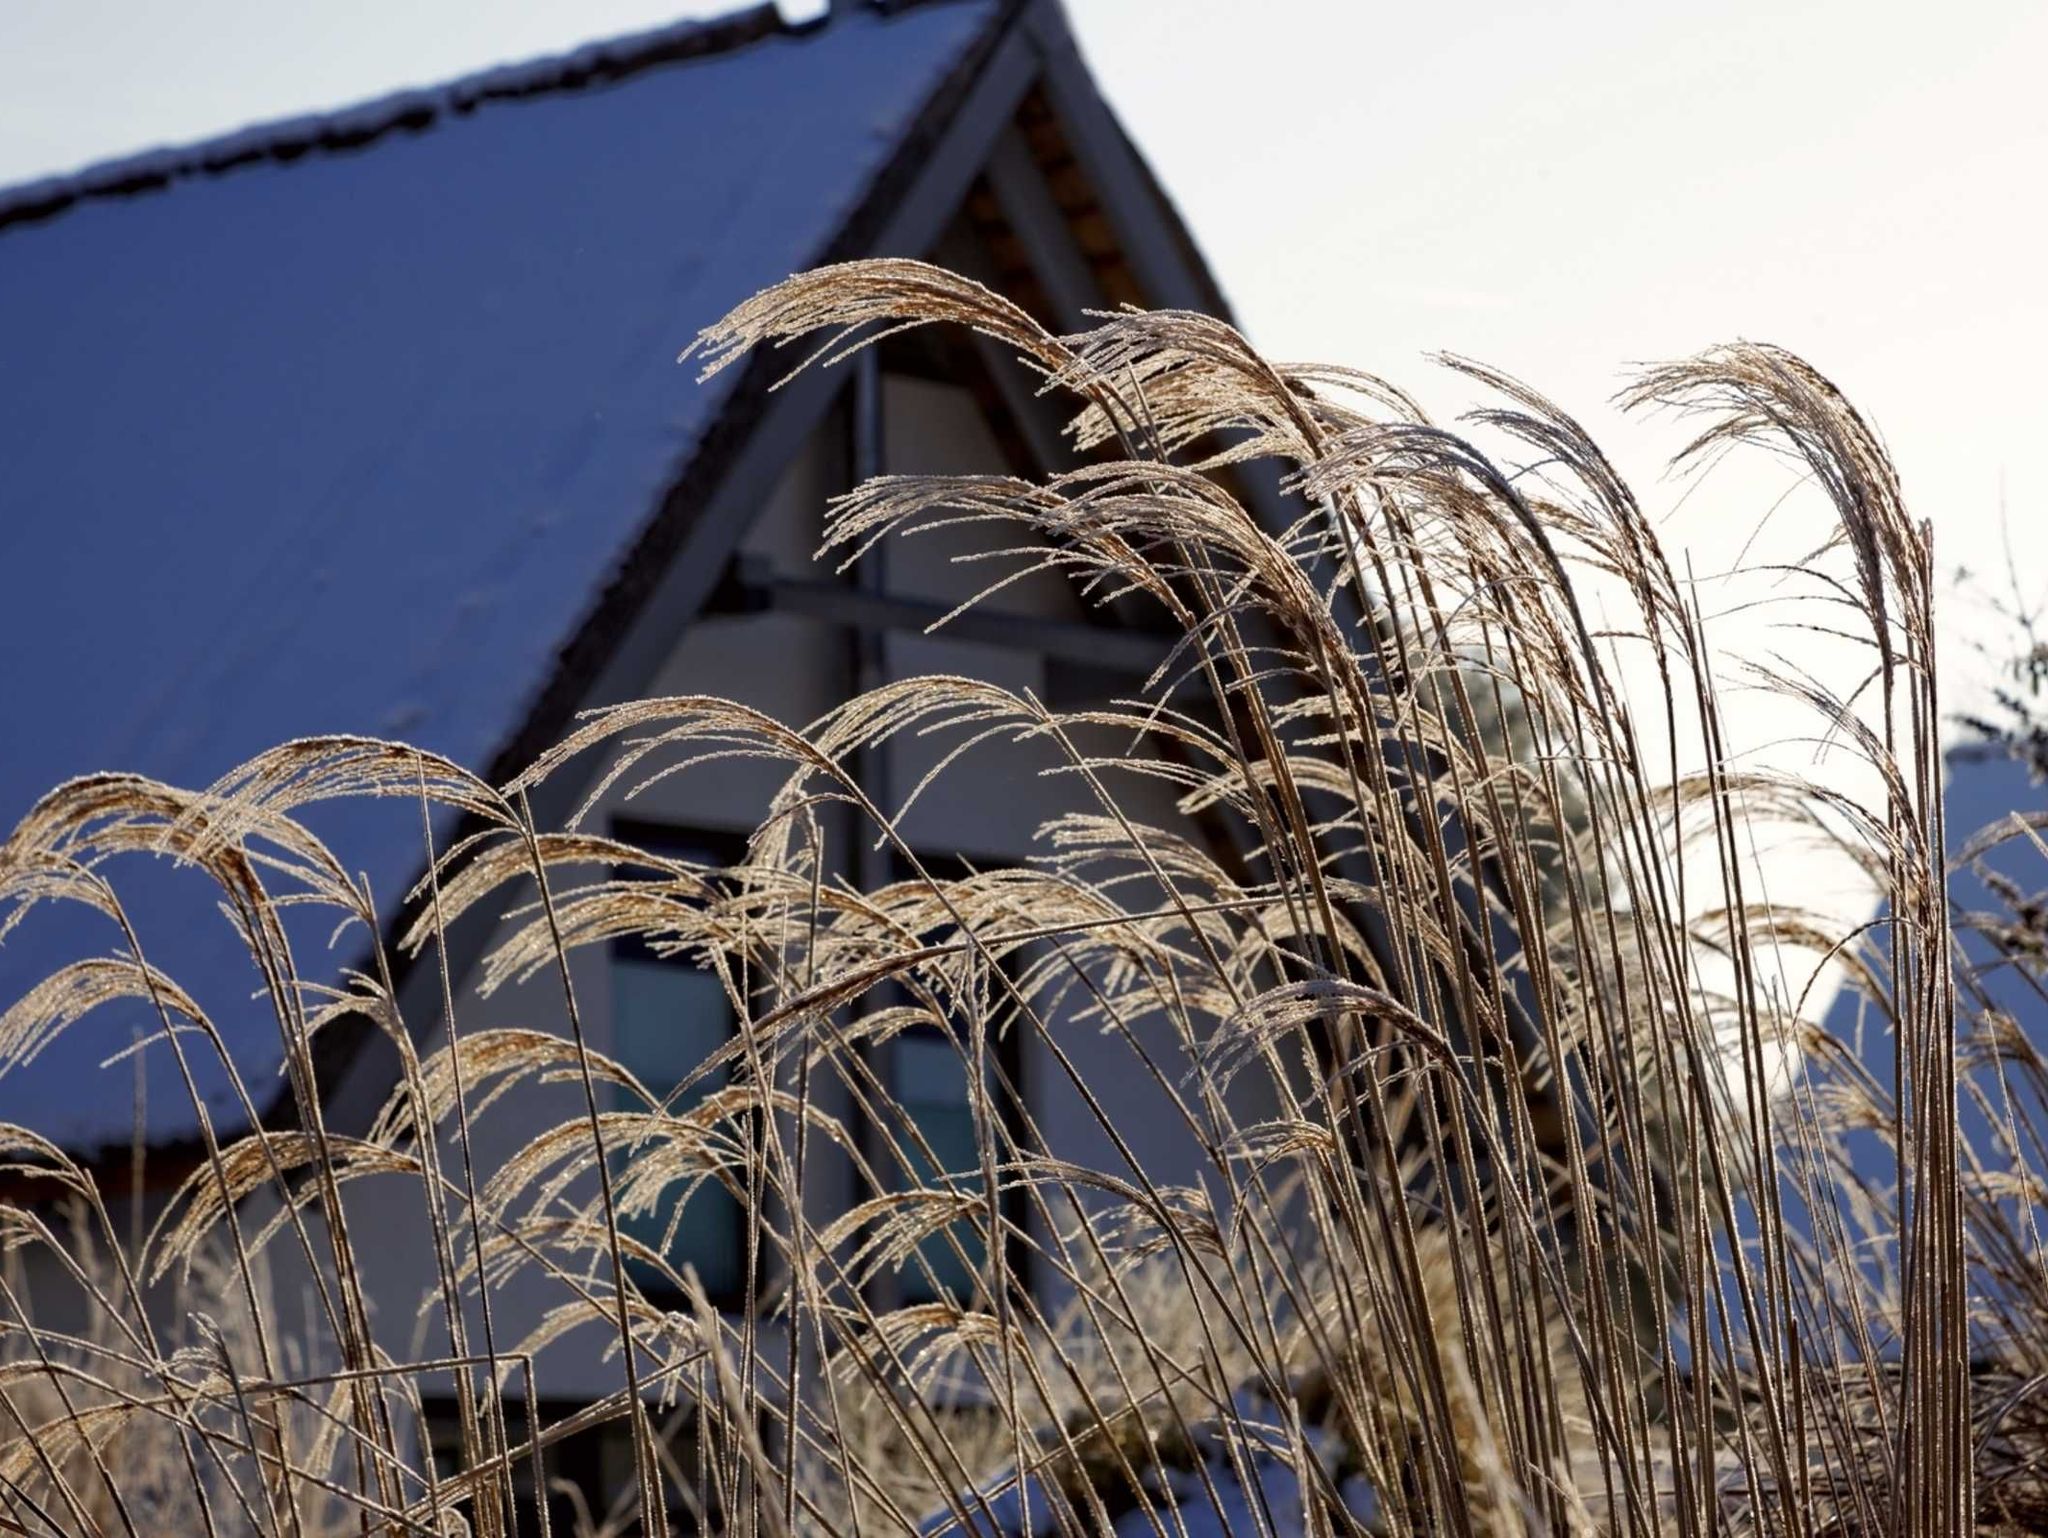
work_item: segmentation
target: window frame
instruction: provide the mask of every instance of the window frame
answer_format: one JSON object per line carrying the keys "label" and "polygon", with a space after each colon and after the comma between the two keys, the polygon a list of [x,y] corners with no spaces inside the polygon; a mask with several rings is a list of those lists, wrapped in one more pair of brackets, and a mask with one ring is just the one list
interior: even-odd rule
{"label": "window frame", "polygon": [[[1014,1146],[1028,1147],[1024,1112],[1033,1102],[1023,1051],[1023,1028],[1015,1026],[991,1043],[1000,1080],[990,1075],[992,1101]],[[1028,1294],[1034,1291],[1031,1247],[1024,1237],[1031,1209],[1025,1190],[1014,1186],[1001,1196],[1006,1268],[1014,1288]],[[959,852],[937,853],[915,848],[910,851],[927,875],[942,880],[1022,867],[1019,859]],[[936,1025],[922,1021],[892,1035],[890,1041],[862,1048],[871,1072],[893,1098],[901,1098],[896,1046],[903,1037],[943,1041],[949,1034]],[[903,1279],[917,1276],[914,1261],[906,1261],[899,1269],[875,1276],[867,1288],[872,1303],[881,1308],[936,1301],[943,1294],[908,1293]],[[857,1144],[870,1167],[906,1179],[879,1128],[862,1116],[856,1129]],[[892,844],[886,853],[889,883],[921,879],[902,850]],[[1019,960],[1013,956],[999,965],[1013,985],[1018,981]],[[1002,1089],[1001,1081],[1006,1079],[1016,1098]]]}
{"label": "window frame", "polygon": [[[735,831],[697,823],[615,815],[608,820],[612,838],[655,856],[691,857],[686,851],[710,858],[723,870],[744,856],[748,839]],[[762,1258],[758,1234],[741,1202],[732,1204],[731,1241],[738,1263],[738,1280],[732,1288],[706,1289],[708,1300],[723,1313],[736,1314],[746,1309],[746,1276],[751,1266],[758,1276]],[[640,937],[615,935],[606,945],[606,967],[614,969],[622,962],[676,967],[701,976],[700,970],[691,961],[658,955]],[[651,1306],[673,1310],[684,1305],[684,1295],[655,1277],[635,1276],[634,1281]],[[607,1027],[615,1058],[632,1072],[632,1065],[618,1058],[616,970]],[[727,1004],[726,1041],[735,1038],[741,1022]],[[615,1090],[610,1110],[630,1109],[621,1091]],[[660,879],[650,873],[625,879]]]}

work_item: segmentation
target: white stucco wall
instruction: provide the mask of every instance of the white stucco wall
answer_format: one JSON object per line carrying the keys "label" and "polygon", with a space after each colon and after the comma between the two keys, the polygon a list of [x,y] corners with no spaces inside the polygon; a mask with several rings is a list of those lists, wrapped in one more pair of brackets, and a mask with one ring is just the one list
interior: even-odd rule
{"label": "white stucco wall", "polygon": [[[854,677],[853,633],[821,620],[770,614],[701,617],[647,683],[644,695],[719,694],[796,724],[814,720],[844,696]],[[1083,781],[1041,773],[1058,761],[1052,746],[984,745],[953,766],[902,822],[904,836],[918,850],[1012,864],[1030,859],[1039,826],[1064,809],[1095,809]],[[446,1346],[430,1332],[421,1337],[410,1306],[435,1286],[428,1223],[411,1183],[380,1178],[350,1186],[346,1206],[365,1260],[367,1292],[382,1303],[376,1330],[386,1349],[405,1360]],[[1125,1141],[1155,1179],[1174,1183],[1194,1176],[1194,1147],[1179,1118],[1123,1040],[1077,1026],[1060,1029],[1060,1049],[1098,1095],[1109,1094]],[[967,390],[925,380],[889,377],[885,379],[886,467],[891,472],[1003,471],[1000,449]],[[632,796],[615,789],[585,821],[592,830],[608,830],[613,818],[741,834],[753,829],[783,773],[776,766],[736,761],[699,766]],[[828,418],[790,466],[744,540],[746,551],[793,575],[826,576],[810,559],[843,460],[837,418]],[[1017,542],[1014,527],[979,525],[890,543],[885,561],[887,593],[951,604],[982,588],[999,573],[988,562],[964,566],[951,558]],[[1111,1140],[1043,1039],[1025,1043],[1022,1068],[1032,1111],[1049,1151],[1127,1175]],[[961,674],[1044,695],[1046,668],[1034,654],[940,636],[891,632],[882,648],[888,675]],[[581,1086],[527,1084],[493,1105],[472,1126],[475,1163],[484,1172],[502,1168],[538,1131],[584,1115]],[[509,1027],[567,1031],[561,979],[551,970],[480,999],[474,974],[456,986],[463,1032]],[[587,1326],[544,1352],[539,1369],[543,1394],[570,1399],[594,1397],[621,1383],[619,1363],[602,1359],[603,1327]],[[491,1295],[493,1326],[500,1350],[519,1340],[565,1293],[562,1285],[527,1269]],[[612,1050],[609,951],[601,944],[577,952],[571,975],[585,1038],[600,1051]],[[1064,577],[1045,573],[1009,586],[993,601],[1005,610],[1075,621],[1084,613]],[[948,743],[905,738],[888,752],[886,777],[898,800]],[[1173,827],[1178,818],[1163,786],[1126,776],[1114,788],[1133,819]],[[851,1168],[823,1154],[809,1173],[817,1221],[854,1198]],[[1167,1063],[1175,1055],[1161,1023],[1147,1043]],[[472,1349],[481,1343],[480,1316],[471,1304]],[[280,1290],[301,1289],[280,1266]]]}

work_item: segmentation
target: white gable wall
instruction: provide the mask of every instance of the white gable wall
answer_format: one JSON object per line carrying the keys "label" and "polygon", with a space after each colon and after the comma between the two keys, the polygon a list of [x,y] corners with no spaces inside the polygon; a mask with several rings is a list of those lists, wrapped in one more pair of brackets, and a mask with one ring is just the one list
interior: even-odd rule
{"label": "white gable wall", "polygon": [[[700,617],[649,684],[647,696],[720,694],[797,725],[815,720],[852,686],[853,633],[820,619],[774,614]],[[1080,779],[1042,774],[1058,760],[1049,745],[984,744],[959,761],[923,795],[901,826],[907,841],[924,854],[962,853],[981,862],[1022,863],[1031,857],[1039,825],[1064,809],[1095,809]],[[785,772],[780,765],[738,760],[696,766],[628,797],[632,778],[608,794],[584,821],[587,828],[608,831],[614,818],[742,834],[753,829]],[[1004,472],[1001,452],[967,390],[924,380],[885,379],[888,471]],[[350,1187],[351,1222],[377,1240],[368,1250],[368,1292],[385,1303],[379,1334],[393,1353],[414,1356],[411,1310],[392,1311],[435,1285],[430,1234],[411,1191],[374,1179]],[[1155,1179],[1183,1182],[1193,1175],[1192,1144],[1125,1044],[1091,1028],[1062,1031],[1061,1048],[1094,1090],[1115,1084],[1125,1138]],[[744,549],[787,574],[817,579],[830,571],[811,562],[827,497],[838,489],[842,422],[832,415],[812,434],[746,537]],[[950,557],[1016,542],[1012,526],[980,525],[890,542],[884,560],[888,594],[951,604],[977,591],[1009,566],[957,563]],[[1045,668],[1033,653],[939,636],[891,633],[882,651],[891,676],[956,673],[1043,695]],[[1034,1115],[1051,1150],[1126,1175],[1113,1146],[1043,1041],[1025,1047],[1023,1071]],[[521,1086],[482,1114],[472,1129],[478,1170],[502,1169],[539,1131],[584,1115],[581,1085]],[[566,1032],[561,978],[551,969],[479,999],[473,974],[456,991],[463,1031],[519,1027]],[[617,1361],[600,1359],[605,1327],[588,1324],[542,1354],[542,1393],[581,1400],[620,1384]],[[595,944],[577,951],[571,973],[584,1037],[599,1052],[612,1049],[609,948]],[[499,1349],[513,1345],[566,1295],[562,1285],[527,1272],[491,1297]],[[1045,573],[1013,584],[989,601],[1004,610],[1071,622],[1084,614],[1064,576]],[[1163,786],[1126,776],[1113,787],[1132,818],[1168,827],[1179,821]],[[943,748],[907,737],[887,754],[891,795],[899,802]],[[853,1198],[851,1169],[842,1163],[810,1170],[819,1221]],[[1177,1057],[1161,1026],[1149,1046],[1169,1064]],[[513,932],[502,923],[490,949]]]}

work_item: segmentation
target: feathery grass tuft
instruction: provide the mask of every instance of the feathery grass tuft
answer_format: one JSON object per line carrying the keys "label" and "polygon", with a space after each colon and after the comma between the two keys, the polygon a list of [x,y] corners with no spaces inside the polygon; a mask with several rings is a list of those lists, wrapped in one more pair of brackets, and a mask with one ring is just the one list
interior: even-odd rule
{"label": "feathery grass tuft", "polygon": [[[880,542],[969,519],[1010,526],[1020,564],[1051,564],[1091,601],[1149,610],[1181,640],[1135,697],[1077,713],[964,677],[892,682],[799,729],[714,697],[655,699],[600,711],[503,788],[403,745],[338,738],[288,743],[201,791],[108,774],[55,789],[0,846],[0,934],[37,904],[85,904],[122,944],[68,966],[0,1016],[0,1072],[117,999],[156,1020],[150,1052],[225,1057],[203,1007],[145,957],[122,908],[119,855],[167,852],[210,875],[276,1020],[296,1124],[226,1139],[195,1098],[204,1147],[188,1179],[138,1244],[85,1171],[30,1129],[3,1129],[9,1193],[0,1209],[0,1502],[24,1533],[496,1534],[549,1531],[543,1489],[578,1438],[621,1427],[613,1509],[578,1508],[589,1531],[878,1534],[1965,1533],[2048,1520],[2043,1059],[1956,950],[1945,887],[1931,550],[1877,437],[1825,378],[1789,353],[1741,343],[1642,373],[1626,399],[1695,420],[1688,461],[1742,449],[1787,456],[1831,501],[1847,573],[1815,556],[1810,579],[1868,657],[1873,686],[1854,701],[1772,674],[1883,787],[1875,805],[1732,760],[1707,615],[1628,485],[1576,421],[1519,381],[1454,359],[1492,403],[1453,429],[1373,375],[1271,362],[1213,318],[1127,311],[1060,338],[979,285],[918,263],[880,260],[809,272],[746,302],[691,350],[712,373],[753,350],[829,339],[799,366],[824,366],[902,328],[943,322],[993,337],[1072,403],[1076,467],[1039,485],[1001,476],[883,477],[833,504],[823,555],[853,563]],[[931,872],[860,777],[875,749],[914,735],[1051,758],[1075,794],[1026,870]],[[730,996],[740,1031],[665,1094],[586,1044],[570,957],[627,939],[701,965]],[[311,908],[381,937],[378,910],[309,826],[321,807],[388,797],[467,818],[461,841],[432,850],[386,953],[335,985],[297,961],[285,916]],[[596,800],[736,756],[780,780],[742,859],[715,869],[529,815],[531,794],[558,779]],[[475,1028],[451,978],[438,1019],[405,1018],[394,966],[439,967],[450,926],[477,911],[506,915],[480,988],[559,976],[565,1012],[554,1028]],[[1797,828],[1855,856],[1884,892],[1888,921],[1854,937],[1761,896],[1752,861],[1763,828]],[[935,1033],[966,1061],[976,1162],[948,1173],[869,1055],[903,1032]],[[715,1299],[648,1234],[677,1193],[719,1188],[756,1235],[740,1299]],[[345,1014],[368,1019],[398,1060],[397,1088],[369,1127],[329,1128],[315,1040]],[[1075,1044],[1099,1033],[1184,1138],[1185,1165],[1151,1168]],[[1868,1040],[1837,1041],[1764,981],[1840,951],[1872,1011]],[[1090,1122],[1090,1154],[1055,1141],[1001,1066],[1006,1041],[1030,1042]],[[376,1295],[375,1237],[410,1222],[433,1257],[424,1297]],[[570,1347],[617,1370],[594,1403],[551,1409],[546,1365]],[[1283,474],[1299,518],[1265,527],[1232,489],[1251,465]],[[484,1131],[539,1086],[566,1112],[490,1158]],[[1130,812],[1130,775],[1171,788],[1186,825],[1150,827]],[[880,840],[907,875],[862,891],[854,850]],[[818,1172],[835,1160],[866,1194],[826,1210]],[[430,1457],[428,1401],[453,1402],[452,1437]],[[922,1278],[921,1301],[878,1302],[884,1276]],[[2042,945],[2004,952],[2038,987]]]}

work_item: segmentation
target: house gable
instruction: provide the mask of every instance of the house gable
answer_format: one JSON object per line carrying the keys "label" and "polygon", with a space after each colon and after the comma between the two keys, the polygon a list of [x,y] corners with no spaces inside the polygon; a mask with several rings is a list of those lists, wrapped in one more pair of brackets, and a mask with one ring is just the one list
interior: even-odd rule
{"label": "house gable", "polygon": [[[700,386],[673,358],[698,327],[762,284],[823,258],[873,199],[895,200],[889,170],[977,68],[1002,7],[970,0],[886,16],[860,11],[805,36],[765,35],[586,89],[491,101],[346,148],[174,179],[164,189],[88,197],[0,231],[6,484],[0,563],[18,578],[0,652],[0,690],[27,731],[0,761],[0,814],[9,824],[59,780],[116,766],[195,788],[278,741],[335,731],[406,739],[485,770],[517,735],[595,615],[605,611],[665,490],[729,439],[736,381]],[[233,980],[203,999],[261,1094],[274,1090],[260,1057],[276,1029],[245,998],[259,983],[203,891],[150,870],[134,877],[144,941],[172,974]],[[127,1138],[128,1092],[95,1066],[128,1042],[128,1023],[93,1018],[0,1079],[0,1117],[30,1119],[77,1147]],[[112,937],[45,909],[0,945],[0,993],[17,998],[64,956],[105,949]],[[330,829],[387,902],[418,873],[418,832],[341,816]],[[194,1127],[174,1065],[155,1052],[147,1082],[152,1126],[172,1138]],[[241,1110],[218,1068],[194,1054],[211,1112],[233,1122]]]}
{"label": "house gable", "polygon": [[[399,347],[376,347],[373,295],[330,289],[351,306],[335,326],[368,334],[343,367],[275,343],[217,273],[201,289],[215,307],[184,319],[198,337],[218,328],[232,346],[184,349],[205,381],[259,379],[264,409],[228,421],[256,439],[227,489],[278,488],[251,532],[193,515],[213,480],[204,421],[148,428],[145,462],[181,430],[193,445],[185,482],[112,487],[124,538],[140,504],[181,505],[142,531],[159,582],[192,584],[153,629],[176,634],[186,611],[231,643],[148,690],[151,705],[54,734],[53,752],[11,764],[6,792],[20,802],[65,773],[114,763],[193,785],[294,732],[342,729],[415,740],[501,779],[566,729],[578,708],[646,693],[731,568],[728,559],[799,447],[820,433],[846,378],[814,372],[771,392],[788,359],[761,358],[703,388],[671,365],[674,344],[757,285],[814,261],[874,253],[959,257],[1063,326],[1081,323],[1081,310],[1131,296],[1216,302],[1177,222],[1092,90],[1055,6],[968,2],[880,17],[860,10],[802,37],[751,33],[734,49],[601,80],[564,100],[609,116],[675,77],[667,136],[646,103],[628,159],[573,189],[586,237],[532,186],[521,191],[525,240],[492,225],[515,276]],[[374,151],[333,156],[349,186],[324,233],[264,231],[266,201],[235,190],[244,178],[272,178],[280,198],[321,167],[319,154],[232,169],[129,201],[99,188],[0,240],[0,260],[56,271],[44,239],[152,212],[168,236],[145,235],[154,258],[176,257],[175,237],[254,260],[265,237],[301,253],[323,249],[373,212],[383,156],[410,156],[552,102],[529,74],[495,96],[450,87],[432,126],[382,128]],[[719,161],[724,198],[670,185],[636,215],[635,285],[603,295],[602,256],[572,259],[570,276],[536,272],[548,243],[589,246],[609,206],[702,160]],[[338,817],[329,828],[389,905],[419,872],[419,830],[385,814],[382,835]],[[1007,361],[980,347],[978,381],[1008,435],[1047,463],[1054,447],[1047,410]],[[30,1071],[0,1076],[0,1116],[39,1083],[71,1082],[128,1038],[81,1030]],[[125,1081],[80,1102],[60,1135],[80,1147],[117,1145],[131,1125]],[[560,414],[474,422],[475,406],[507,375],[548,380],[542,397]],[[134,629],[96,637],[85,695],[121,705]],[[292,424],[321,411],[325,444],[399,446],[383,459],[300,466]],[[179,1139],[179,1089],[157,1061],[148,1087],[154,1135]],[[382,1074],[338,1072],[363,1042],[345,1026],[328,1032],[322,1081],[374,1085]],[[167,965],[247,969],[220,925]],[[125,431],[169,385],[159,370],[101,409]],[[450,434],[480,436],[474,486],[435,461]],[[19,944],[0,951],[0,984],[17,994],[47,952]],[[800,99],[795,119],[763,127],[748,81]],[[394,159],[399,202],[419,214],[437,180]],[[481,923],[452,944],[451,968],[465,976],[485,940]],[[247,1033],[230,1045],[259,1054],[275,1026],[249,1008]],[[534,811],[544,824],[563,816],[578,789],[566,780]],[[115,287],[120,260],[101,251],[88,293]],[[273,319],[296,313],[306,294],[264,292]],[[396,577],[372,603],[354,589],[365,570]],[[435,1016],[418,977],[407,988],[408,1018]],[[170,278],[154,297],[168,327],[183,291]],[[423,528],[418,511],[446,498],[463,512]],[[213,1082],[209,1104],[224,1125],[242,1110]],[[387,257],[375,281],[404,287],[406,262]],[[55,532],[24,557],[63,564]],[[499,147],[487,156],[499,184],[519,157]],[[144,330],[149,358],[161,361],[175,339]],[[1138,189],[1142,201],[1112,209],[1109,185]],[[702,235],[662,264],[676,227]],[[53,432],[64,427],[62,391],[43,405]],[[472,211],[441,206],[439,224],[471,225]],[[817,116],[843,83],[837,127]],[[786,167],[810,154],[822,162],[793,177]],[[120,355],[111,320],[98,352]],[[55,475],[50,505],[74,501]],[[780,181],[762,210],[754,185]],[[221,595],[251,593],[255,614]],[[489,352],[508,334],[517,357]],[[128,295],[130,319],[153,306]],[[551,137],[524,124],[529,147]]]}

